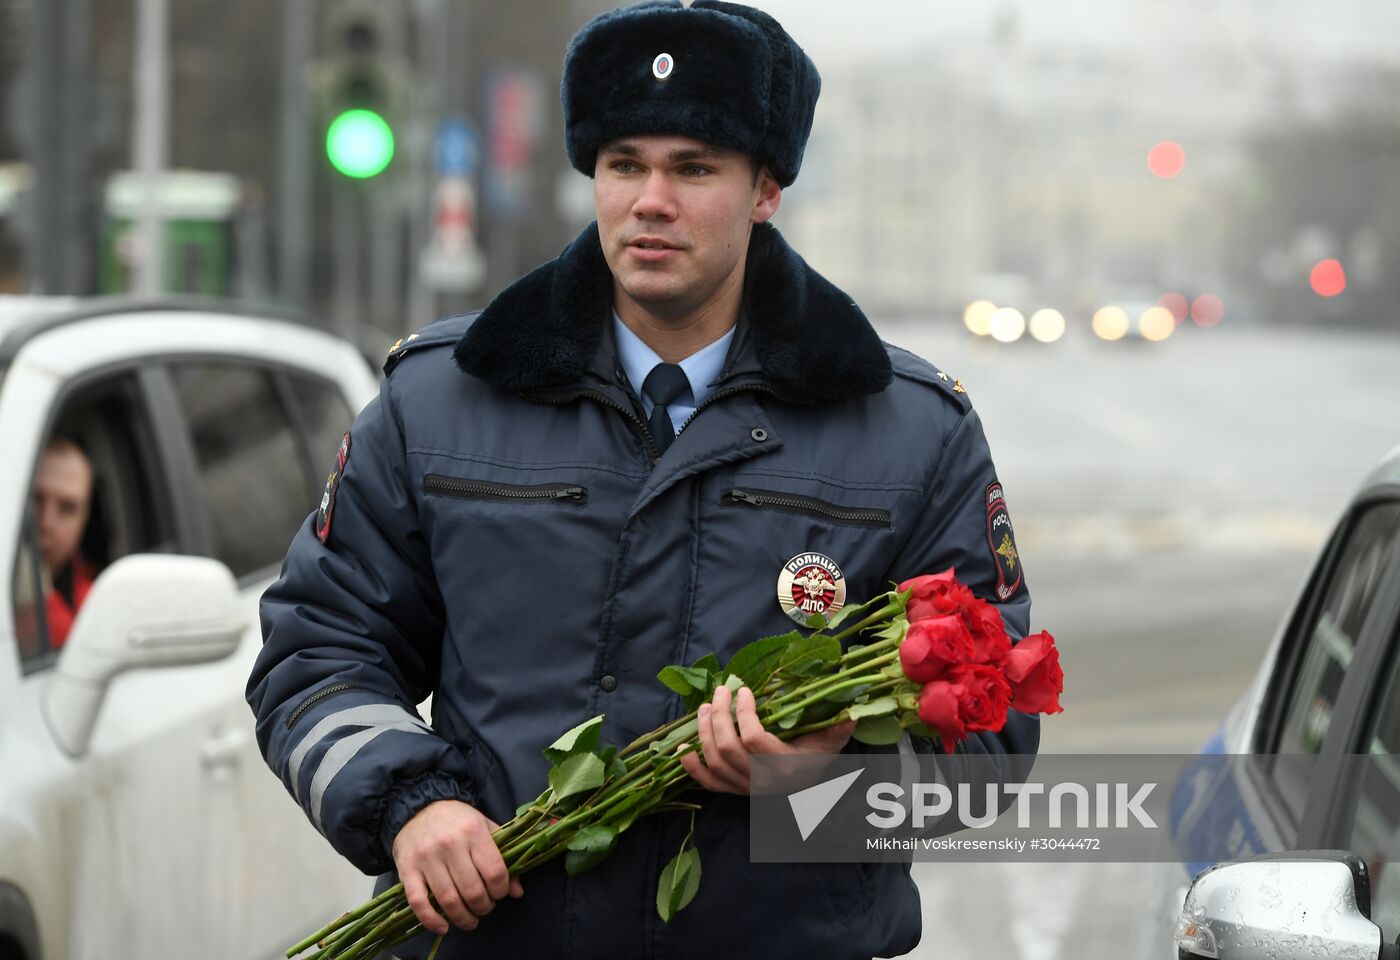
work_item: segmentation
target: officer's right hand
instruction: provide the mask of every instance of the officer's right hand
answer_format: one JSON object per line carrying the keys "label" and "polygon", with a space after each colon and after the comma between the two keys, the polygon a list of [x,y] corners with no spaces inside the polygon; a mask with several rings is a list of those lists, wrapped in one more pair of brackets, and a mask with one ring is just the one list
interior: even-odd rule
{"label": "officer's right hand", "polygon": [[421,924],[433,934],[447,933],[448,924],[429,901],[429,893],[455,926],[471,931],[501,898],[523,896],[520,880],[511,878],[491,834],[499,826],[469,804],[455,800],[441,800],[426,805],[405,824],[394,840],[392,853],[408,902]]}

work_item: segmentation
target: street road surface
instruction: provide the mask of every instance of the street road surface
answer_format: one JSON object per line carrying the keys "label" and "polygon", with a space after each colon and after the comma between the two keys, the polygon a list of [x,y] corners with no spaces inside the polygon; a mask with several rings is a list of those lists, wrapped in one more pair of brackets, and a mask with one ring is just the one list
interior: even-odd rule
{"label": "street road surface", "polygon": [[[1102,343],[1086,336],[1050,345],[973,340],[954,319],[938,325],[876,324],[884,338],[925,357],[963,383],[983,421],[1006,493],[1033,598],[1033,629],[1048,628],[1057,636],[1066,673],[1065,712],[1043,723],[1044,752],[1195,752],[1248,683],[1331,525],[1369,469],[1400,440],[1400,338],[1333,332],[1281,332],[1184,329],[1165,343]],[[1154,865],[915,864],[924,906],[925,938],[912,957],[945,960],[997,957],[1036,960],[1134,957]],[[1154,955],[1173,958],[1173,945],[1162,942]]]}

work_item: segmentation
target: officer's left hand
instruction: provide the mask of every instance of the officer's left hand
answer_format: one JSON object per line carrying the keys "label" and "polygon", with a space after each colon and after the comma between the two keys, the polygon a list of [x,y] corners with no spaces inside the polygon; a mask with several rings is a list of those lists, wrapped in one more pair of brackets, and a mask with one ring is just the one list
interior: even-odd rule
{"label": "officer's left hand", "polygon": [[739,689],[736,702],[737,726],[731,714],[731,692],[726,686],[717,687],[712,703],[701,706],[698,718],[698,737],[703,753],[703,760],[694,752],[681,756],[682,766],[701,786],[713,791],[746,795],[750,792],[750,755],[834,754],[840,752],[850,739],[856,723],[850,721],[785,742],[763,728],[758,718],[753,694],[746,686]]}

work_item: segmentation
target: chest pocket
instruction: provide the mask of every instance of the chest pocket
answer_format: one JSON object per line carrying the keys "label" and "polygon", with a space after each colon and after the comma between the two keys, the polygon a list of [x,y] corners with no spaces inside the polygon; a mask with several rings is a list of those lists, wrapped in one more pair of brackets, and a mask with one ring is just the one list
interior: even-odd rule
{"label": "chest pocket", "polygon": [[563,483],[537,484],[514,484],[468,479],[438,474],[429,474],[424,477],[423,484],[424,493],[429,495],[471,500],[488,500],[523,503],[547,503],[553,501],[569,501],[581,504],[587,500],[588,490],[585,486]]}
{"label": "chest pocket", "polygon": [[888,529],[891,525],[891,512],[881,508],[844,506],[809,496],[751,487],[733,487],[723,492],[721,500],[724,504],[779,511],[810,516],[836,525],[868,527]]}
{"label": "chest pocket", "polygon": [[[731,645],[792,629],[796,624],[787,609],[805,610],[803,598],[792,592],[805,577],[834,578],[839,570],[846,603],[861,602],[889,588],[884,579],[904,537],[907,518],[921,497],[913,490],[857,486],[808,477],[770,475],[748,476],[740,472],[714,478],[700,496],[699,574],[695,607],[697,640],[692,646],[697,655],[718,645],[721,658]],[[795,574],[779,582],[789,564],[808,553],[824,558],[800,563]]]}

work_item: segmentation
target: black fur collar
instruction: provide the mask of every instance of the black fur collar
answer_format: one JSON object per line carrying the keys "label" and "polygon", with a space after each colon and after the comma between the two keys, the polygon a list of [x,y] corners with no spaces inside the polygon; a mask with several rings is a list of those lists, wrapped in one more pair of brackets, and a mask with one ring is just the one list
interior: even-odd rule
{"label": "black fur collar", "polygon": [[[781,395],[797,403],[839,399],[879,392],[892,381],[892,369],[887,353],[865,316],[849,297],[808,266],[771,225],[762,224],[752,231],[743,296],[751,342],[764,378]],[[594,222],[556,260],[546,263],[501,292],[485,309],[456,344],[453,357],[463,371],[515,393],[576,383],[592,361],[605,323],[611,315],[612,277],[603,255]]]}

